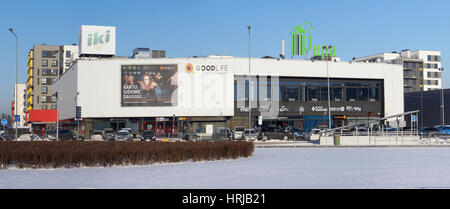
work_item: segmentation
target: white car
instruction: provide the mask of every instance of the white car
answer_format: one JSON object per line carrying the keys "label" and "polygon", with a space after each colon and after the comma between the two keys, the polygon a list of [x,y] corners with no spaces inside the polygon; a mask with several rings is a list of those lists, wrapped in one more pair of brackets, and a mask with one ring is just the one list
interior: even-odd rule
{"label": "white car", "polygon": [[119,131],[115,134],[114,139],[116,141],[131,141],[133,140],[133,136],[129,131],[125,130],[121,130]]}
{"label": "white car", "polygon": [[91,132],[90,141],[103,141],[103,131],[101,130],[95,130]]}
{"label": "white car", "polygon": [[24,134],[20,136],[17,140],[18,141],[40,141],[41,139],[38,135],[34,134]]}
{"label": "white car", "polygon": [[245,140],[250,141],[256,141],[257,139],[257,137],[255,129],[251,129],[249,132],[249,129],[245,129],[244,132],[244,134],[243,135]]}
{"label": "white car", "polygon": [[236,126],[235,128],[234,126],[233,134],[233,138],[236,140],[240,139],[244,139],[244,133],[245,127],[243,126]]}
{"label": "white car", "polygon": [[309,140],[319,140],[320,136],[321,132],[320,134],[321,129],[312,129],[309,134],[309,137],[308,135]]}

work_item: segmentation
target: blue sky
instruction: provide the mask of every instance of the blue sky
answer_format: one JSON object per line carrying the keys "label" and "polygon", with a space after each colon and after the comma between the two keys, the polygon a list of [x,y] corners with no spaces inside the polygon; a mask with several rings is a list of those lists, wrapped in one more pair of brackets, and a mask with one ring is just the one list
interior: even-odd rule
{"label": "blue sky", "polygon": [[[253,57],[276,56],[281,52],[281,39],[289,43],[289,30],[296,25],[310,21],[314,26],[314,42],[319,43],[336,45],[336,55],[346,60],[361,56],[384,52],[399,51],[403,49],[417,49],[440,50],[442,54],[444,87],[448,88],[450,84],[447,78],[450,49],[450,1],[318,1],[282,0],[278,1],[256,0],[215,0],[205,1],[195,0],[177,1],[173,0],[159,1],[82,1],[5,1],[0,7],[0,68],[1,72],[0,81],[0,112],[10,112],[10,103],[13,98],[13,86],[15,79],[15,39],[7,29],[12,26],[19,37],[19,83],[26,82],[26,70],[27,54],[34,44],[55,44],[60,45],[78,43],[78,30],[81,25],[116,25],[116,53],[120,56],[130,56],[134,47],[144,47],[167,50],[167,57],[183,57],[199,55],[218,54],[246,57],[248,52],[248,37],[247,24],[252,25],[251,39],[252,43],[251,52]],[[291,49],[286,45],[286,53]]]}

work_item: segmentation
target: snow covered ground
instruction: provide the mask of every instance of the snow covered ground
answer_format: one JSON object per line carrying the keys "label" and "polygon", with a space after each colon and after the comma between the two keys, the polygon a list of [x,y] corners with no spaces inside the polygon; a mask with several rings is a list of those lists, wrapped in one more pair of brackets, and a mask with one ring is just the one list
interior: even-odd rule
{"label": "snow covered ground", "polygon": [[170,188],[250,188],[385,188],[450,188],[450,147],[403,148],[256,148],[253,156],[239,159],[209,162],[190,162],[141,166],[102,168],[49,169],[29,170],[15,169],[0,170],[0,188]]}

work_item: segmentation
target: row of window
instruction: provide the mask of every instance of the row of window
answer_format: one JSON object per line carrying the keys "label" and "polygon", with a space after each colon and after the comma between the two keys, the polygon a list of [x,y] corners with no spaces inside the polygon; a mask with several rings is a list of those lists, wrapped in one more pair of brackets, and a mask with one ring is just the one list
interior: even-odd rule
{"label": "row of window", "polygon": [[42,53],[42,57],[55,58],[56,58],[57,52],[59,51],[49,51],[43,50]]}
{"label": "row of window", "polygon": [[57,78],[37,78],[37,83],[40,84],[44,84],[48,85],[52,84],[56,82]]}
{"label": "row of window", "polygon": [[441,78],[441,72],[427,72],[428,79],[429,78]]}
{"label": "row of window", "polygon": [[440,56],[434,55],[428,55],[427,59],[428,57],[428,61],[440,61]]}
{"label": "row of window", "polygon": [[[48,109],[48,106],[47,105],[43,105],[42,104],[41,109]],[[56,105],[51,105],[51,107],[50,105],[51,109],[56,109]]]}
{"label": "row of window", "polygon": [[[58,69],[42,69],[42,75],[46,75],[57,76],[58,74]],[[38,69],[37,73],[39,76],[40,69]]]}
{"label": "row of window", "polygon": [[438,69],[438,64],[434,64],[426,63],[426,68],[433,69]]}
{"label": "row of window", "polygon": [[[279,101],[287,102],[288,101],[328,101],[328,89],[327,82],[319,81],[283,81],[279,81]],[[330,101],[379,101],[380,97],[380,83],[376,82],[354,82],[334,81],[330,81]],[[257,88],[253,87],[252,90],[253,98],[260,98],[266,101],[270,101],[272,97],[271,81],[267,81],[267,84],[263,84],[260,86],[257,80]],[[235,101],[247,101],[249,93],[248,80],[245,80],[240,82],[236,80],[234,88],[235,94]],[[238,90],[245,90],[245,92],[238,92]]]}
{"label": "row of window", "polygon": [[408,62],[404,62],[403,64],[404,68],[411,69],[419,68],[423,68],[423,64],[422,63]]}
{"label": "row of window", "polygon": [[425,80],[426,85],[439,85],[439,81],[437,80]]}
{"label": "row of window", "polygon": [[56,102],[56,96],[42,96],[40,101],[40,97],[38,96],[37,95],[37,99],[36,103],[40,103],[38,102],[44,103],[48,103],[52,102],[52,103]]}
{"label": "row of window", "polygon": [[[41,64],[42,67],[47,67],[48,65],[48,60],[46,59],[42,59]],[[58,60],[50,60],[52,61],[51,66],[54,67],[58,67]]]}

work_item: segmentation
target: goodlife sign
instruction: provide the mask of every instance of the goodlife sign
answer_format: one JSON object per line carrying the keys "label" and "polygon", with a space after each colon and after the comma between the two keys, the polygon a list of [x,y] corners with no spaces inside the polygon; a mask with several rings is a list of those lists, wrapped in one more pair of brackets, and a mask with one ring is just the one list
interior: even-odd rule
{"label": "goodlife sign", "polygon": [[79,55],[115,55],[115,42],[116,40],[115,27],[111,26],[101,26],[81,25],[79,32]]}

